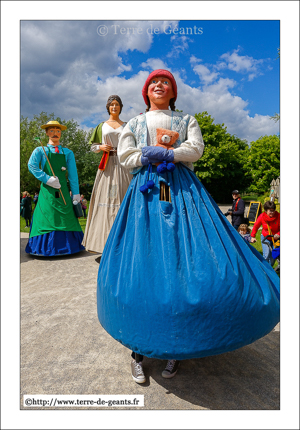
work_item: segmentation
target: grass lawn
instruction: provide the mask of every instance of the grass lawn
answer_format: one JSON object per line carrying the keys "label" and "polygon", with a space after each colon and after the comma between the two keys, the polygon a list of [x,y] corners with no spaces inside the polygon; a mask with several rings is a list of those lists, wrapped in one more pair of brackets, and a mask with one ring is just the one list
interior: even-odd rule
{"label": "grass lawn", "polygon": [[[257,238],[257,242],[253,243],[251,243],[251,247],[252,246],[259,252],[260,252],[261,255],[263,255],[262,248],[261,240],[260,237],[261,233],[261,229],[259,229],[257,234],[256,237]],[[273,267],[275,270],[276,266],[277,268],[278,262],[276,261]]]}
{"label": "grass lawn", "polygon": [[[253,245],[255,249],[262,255],[262,247],[260,238],[260,234],[261,230],[259,230],[257,234],[257,242],[251,244],[252,247]],[[20,232],[25,232],[29,233],[29,228],[25,228],[26,223],[24,218],[20,217]],[[86,222],[88,220],[82,217],[83,218],[79,218],[79,222],[82,229],[83,233],[85,232]],[[89,206],[90,202],[88,200],[88,207],[86,212],[87,212],[88,215]],[[274,266],[274,269],[277,265],[277,261]]]}
{"label": "grass lawn", "polygon": [[257,198],[258,200],[258,195],[247,195],[240,197],[245,201],[249,202],[250,201],[258,201]]}
{"label": "grass lawn", "polygon": [[263,254],[262,250],[262,246],[261,242],[260,237],[261,230],[260,229],[257,235],[256,234],[257,238],[257,242],[253,243],[251,243],[251,247],[252,245],[257,251],[261,253],[261,255]]}

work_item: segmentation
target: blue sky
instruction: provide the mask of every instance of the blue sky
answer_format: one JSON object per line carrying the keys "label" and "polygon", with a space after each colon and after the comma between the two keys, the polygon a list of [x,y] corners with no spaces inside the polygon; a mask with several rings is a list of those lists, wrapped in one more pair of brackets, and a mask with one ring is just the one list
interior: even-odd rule
{"label": "blue sky", "polygon": [[108,95],[117,94],[122,98],[124,106],[121,118],[126,121],[145,110],[141,90],[148,73],[157,68],[166,68],[174,74],[178,85],[177,108],[193,115],[206,110],[214,119],[216,123],[225,123],[229,132],[250,142],[264,135],[279,133],[279,124],[269,119],[275,112],[279,113],[279,75],[280,61],[277,57],[277,49],[280,45],[280,20],[207,20],[157,21],[138,20],[134,21],[67,21],[23,20],[21,24],[21,114],[29,118],[43,111],[54,114],[66,120],[73,118],[85,129],[94,128],[100,121],[108,119],[105,107]]}

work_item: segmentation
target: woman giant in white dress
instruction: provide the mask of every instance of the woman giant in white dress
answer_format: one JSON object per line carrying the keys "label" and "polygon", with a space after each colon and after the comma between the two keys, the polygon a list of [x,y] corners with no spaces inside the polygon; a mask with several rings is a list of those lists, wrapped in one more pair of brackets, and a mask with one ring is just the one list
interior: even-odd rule
{"label": "woman giant in white dress", "polygon": [[132,178],[132,175],[120,165],[117,155],[117,149],[120,136],[126,123],[122,122],[119,117],[123,106],[120,96],[113,95],[108,98],[106,107],[110,117],[107,121],[98,125],[95,129],[90,139],[91,149],[93,152],[102,154],[102,158],[98,169],[91,196],[85,232],[82,244],[85,246],[87,251],[102,254],[108,236],[122,201]]}

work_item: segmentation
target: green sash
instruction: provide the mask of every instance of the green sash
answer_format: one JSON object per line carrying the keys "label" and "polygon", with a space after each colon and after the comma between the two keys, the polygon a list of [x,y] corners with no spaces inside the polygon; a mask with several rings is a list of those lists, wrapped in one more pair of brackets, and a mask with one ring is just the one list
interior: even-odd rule
{"label": "green sash", "polygon": [[[102,127],[104,123],[103,121],[102,123],[98,124],[96,128],[94,130],[88,143],[88,144],[92,145],[94,143],[98,144],[102,144]],[[101,159],[104,153],[104,151],[101,151],[97,154],[100,156],[100,160]]]}
{"label": "green sash", "polygon": [[[61,170],[62,167],[67,167],[64,154],[51,153],[49,149],[47,152],[48,158],[55,174],[59,179],[61,186],[61,190],[67,205],[65,205],[60,193],[59,190],[42,183],[40,189],[38,203],[34,211],[32,226],[30,233],[30,238],[54,231],[82,231],[80,224],[74,213],[72,201],[67,184],[66,175],[66,171]],[[52,177],[53,175],[47,160],[44,168],[44,172]]]}

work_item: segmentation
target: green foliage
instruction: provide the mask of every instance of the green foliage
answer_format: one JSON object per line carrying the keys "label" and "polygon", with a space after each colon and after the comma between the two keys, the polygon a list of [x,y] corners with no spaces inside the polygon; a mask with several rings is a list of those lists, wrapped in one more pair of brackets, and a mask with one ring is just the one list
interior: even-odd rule
{"label": "green foliage", "polygon": [[280,136],[272,135],[270,136],[266,136],[260,137],[257,141],[251,142],[249,154],[245,166],[251,178],[251,184],[249,188],[249,191],[260,194],[269,192],[271,181],[280,176]]}
{"label": "green foliage", "polygon": [[[280,141],[278,136],[267,136],[261,137],[249,147],[246,142],[233,135],[229,134],[224,124],[214,124],[214,120],[206,111],[195,115],[201,129],[205,145],[204,154],[195,164],[195,173],[215,200],[220,203],[231,201],[231,191],[238,188],[240,192],[263,194],[269,191],[271,181],[279,176]],[[32,194],[39,189],[40,184],[28,170],[28,161],[32,152],[40,144],[33,139],[38,136],[41,138],[43,145],[47,145],[48,138],[40,126],[51,120],[56,120],[67,126],[67,130],[63,131],[60,142],[62,146],[70,148],[74,152],[78,174],[80,190],[88,200],[91,194],[99,162],[99,154],[92,153],[88,144],[92,131],[83,131],[74,120],[65,121],[53,114],[42,113],[35,115],[32,120],[22,117],[20,127],[20,183],[21,191],[28,191]]]}
{"label": "green foliage", "polygon": [[274,116],[270,116],[270,119],[275,120],[273,121],[278,122],[280,119],[280,115],[277,113],[275,113]]}
{"label": "green foliage", "polygon": [[40,186],[40,182],[29,172],[27,164],[33,150],[38,146],[39,146],[38,142],[33,139],[39,135],[42,139],[42,143],[46,146],[47,141],[45,133],[41,131],[40,125],[51,120],[55,120],[54,115],[48,115],[43,112],[38,116],[35,115],[31,121],[28,120],[28,118],[21,117],[20,130],[20,186],[21,192],[25,191],[29,191],[31,194],[38,190]]}
{"label": "green foliage", "polygon": [[20,132],[20,187],[21,191],[28,191],[32,194],[40,188],[40,182],[28,171],[28,161],[33,151],[36,147],[40,146],[38,142],[33,139],[36,137],[40,137],[43,145],[46,146],[48,142],[48,138],[44,131],[39,127],[51,120],[55,120],[67,126],[67,130],[63,131],[60,142],[62,146],[70,148],[74,153],[77,167],[80,190],[88,197],[90,196],[97,171],[99,160],[99,156],[91,152],[88,143],[92,130],[88,132],[81,129],[75,120],[65,121],[58,117],[55,117],[53,113],[49,114],[43,112],[39,115],[35,115],[31,121],[27,118],[21,117]]}
{"label": "green foliage", "polygon": [[233,189],[239,189],[240,192],[244,191],[250,184],[249,177],[244,166],[249,153],[249,148],[246,142],[233,135],[229,134],[224,124],[214,124],[214,120],[206,111],[195,115],[202,132],[205,147],[203,155],[194,165],[196,174],[206,188],[215,200],[219,202],[225,202],[231,199],[231,193]]}

